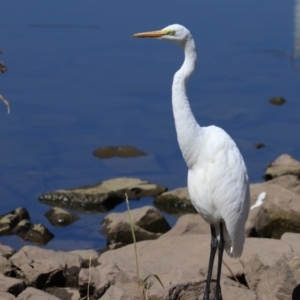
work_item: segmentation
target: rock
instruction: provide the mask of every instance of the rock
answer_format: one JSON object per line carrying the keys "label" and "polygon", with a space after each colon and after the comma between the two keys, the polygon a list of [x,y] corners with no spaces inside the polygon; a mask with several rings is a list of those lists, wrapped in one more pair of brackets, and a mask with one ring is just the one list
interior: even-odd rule
{"label": "rock", "polygon": [[254,290],[257,294],[259,299],[265,300],[272,299],[277,300],[287,299],[292,299],[293,290],[298,286],[300,278],[300,258],[292,253],[290,255],[284,256],[271,256],[271,258],[267,256],[263,257],[258,254],[252,257],[247,264],[245,270],[247,282],[251,290]]}
{"label": "rock", "polygon": [[281,236],[281,240],[290,245],[293,251],[298,254],[300,255],[300,234],[287,232]]}
{"label": "rock", "polygon": [[45,292],[56,297],[60,299],[67,300],[81,300],[81,298],[80,294],[78,290],[74,288],[68,288],[54,287],[50,287],[45,290]]}
{"label": "rock", "polygon": [[154,205],[164,212],[171,214],[193,213],[197,213],[193,206],[191,202],[187,187],[183,187],[185,188],[180,188],[166,192],[163,193],[154,198]]}
{"label": "rock", "polygon": [[71,224],[80,219],[78,215],[65,210],[58,207],[53,207],[52,209],[47,212],[46,213],[45,215],[49,221],[53,226],[60,227],[66,226]]}
{"label": "rock", "polygon": [[154,197],[166,191],[166,187],[154,184],[134,178],[118,178],[116,179],[107,180],[95,185],[76,188],[65,190],[59,190],[40,195],[39,200],[44,203],[62,207],[66,207],[83,211],[96,211],[105,212],[111,210],[118,204],[126,200],[126,193],[129,199],[137,200],[144,197]]}
{"label": "rock", "polygon": [[43,300],[61,300],[61,299],[37,289],[31,287],[27,287],[17,298],[17,300],[36,300],[34,299]]}
{"label": "rock", "polygon": [[273,97],[269,100],[270,104],[274,105],[279,106],[283,105],[286,101],[283,97]]}
{"label": "rock", "polygon": [[[112,261],[107,263],[101,264],[95,268],[85,269],[81,269],[79,274],[79,278],[78,283],[81,295],[87,295],[87,288],[89,282],[90,295],[93,295],[95,299],[98,299],[105,295],[112,286],[114,286],[123,291],[123,293],[117,292],[117,288],[111,291],[106,295],[106,299],[109,299],[108,296],[110,293],[119,294],[125,295],[124,299],[139,299],[139,293],[137,284],[137,280],[135,274],[132,270],[132,266],[134,270],[134,264],[132,260],[128,261],[121,265]],[[130,265],[130,267],[126,267],[126,265]]]}
{"label": "rock", "polygon": [[127,158],[134,157],[145,156],[148,154],[144,152],[139,150],[134,147],[130,146],[120,146],[116,147],[112,146],[107,146],[109,147],[102,147],[97,149],[93,151],[93,155],[101,159],[106,159],[116,157]]}
{"label": "rock", "polygon": [[115,285],[111,285],[113,286],[110,286],[103,296],[102,295],[101,300],[113,300],[111,299],[118,300],[128,300],[128,296],[126,296],[124,291],[122,289]]}
{"label": "rock", "polygon": [[292,175],[285,175],[277,177],[276,177],[268,182],[271,183],[278,184],[285,188],[289,190],[297,193],[300,194],[300,181],[298,176]]}
{"label": "rock", "polygon": [[18,295],[20,293],[25,289],[25,285],[23,281],[19,279],[8,277],[7,277],[2,274],[0,274],[0,292],[6,292],[14,295]]}
{"label": "rock", "polygon": [[3,73],[7,71],[7,68],[3,62],[0,62],[0,73]]}
{"label": "rock", "polygon": [[0,299],[3,300],[15,300],[16,298],[15,296],[9,293],[4,292],[0,292]]}
{"label": "rock", "polygon": [[[151,293],[148,300],[174,299],[178,300],[201,299],[203,298],[205,289],[206,279],[200,278],[201,279],[196,279],[179,284],[175,284],[169,288],[169,290],[161,290],[155,293]],[[247,288],[240,285],[230,280],[221,280],[221,284],[222,292],[223,299],[238,300],[242,299],[245,300],[258,300],[257,295],[253,291],[249,291]],[[214,280],[211,285],[211,297],[214,293],[215,285],[215,281]]]}
{"label": "rock", "polygon": [[[191,292],[200,290],[202,292],[207,270],[211,239],[210,235],[202,234],[188,234],[177,236],[171,236],[150,241],[145,241],[137,243],[137,249],[140,273],[141,278],[143,279],[152,274],[156,274],[160,279],[164,286],[164,290],[153,276],[150,279],[150,284],[148,292],[149,299],[168,299],[164,297],[175,287],[178,291],[184,286],[189,288]],[[267,239],[247,238],[243,255],[244,265],[248,265],[251,260],[258,252],[257,244],[259,243],[260,247],[259,250],[262,257],[272,259],[293,253],[291,247],[283,241],[277,240]],[[98,270],[103,266],[107,266],[113,262],[116,266],[116,270],[121,270],[126,274],[135,272],[134,253],[134,245],[129,245],[119,249],[106,252],[100,256]],[[246,288],[230,280],[232,276],[223,264],[222,273],[223,282],[222,288],[224,299],[259,299],[253,291],[243,290]],[[225,255],[224,259],[238,278],[243,278],[245,268],[236,260],[232,259]],[[117,280],[110,284],[116,285],[124,291],[124,288],[120,286]],[[193,282],[198,282],[201,286],[193,286]],[[244,293],[249,298],[240,298]],[[213,279],[216,273],[216,263],[215,265]],[[194,297],[188,298],[177,298],[180,299],[194,299]]]}
{"label": "rock", "polygon": [[78,255],[66,252],[58,252],[51,250],[42,249],[34,246],[24,246],[15,254],[10,259],[10,260],[16,268],[16,274],[18,278],[22,278],[28,286],[32,286],[41,289],[51,286],[64,287],[75,287],[77,284],[78,274],[83,262],[81,258]]}
{"label": "rock", "polygon": [[90,264],[92,266],[97,266],[98,264],[98,262],[97,261],[100,255],[95,250],[92,249],[88,250],[76,250],[69,252],[78,255],[82,258],[83,262],[82,268],[89,268]]}
{"label": "rock", "polygon": [[268,166],[265,172],[264,176],[266,180],[269,180],[276,177],[289,174],[291,175],[300,176],[300,161],[297,160],[291,156],[287,154],[284,154],[280,156]]}
{"label": "rock", "polygon": [[11,276],[13,273],[13,268],[12,264],[9,260],[2,256],[0,256],[0,273],[6,276]]}
{"label": "rock", "polygon": [[166,233],[161,236],[160,238],[161,238],[178,235],[189,234],[210,234],[210,228],[209,224],[204,221],[202,217],[198,214],[187,214],[180,217],[179,217],[176,223],[173,228]]}
{"label": "rock", "polygon": [[14,249],[9,246],[5,245],[4,245],[0,243],[0,255],[6,258],[10,258],[15,252]]}
{"label": "rock", "polygon": [[21,207],[0,216],[0,235],[7,235],[12,234],[12,232],[15,226],[22,220],[29,220],[30,218],[28,211],[25,208]]}
{"label": "rock", "polygon": [[44,225],[40,224],[33,224],[31,223],[27,220],[23,220],[18,223],[18,225],[14,228],[14,232],[21,238],[25,241],[29,241],[35,244],[40,245],[46,245],[54,236]]}
{"label": "rock", "polygon": [[[134,229],[136,241],[149,240],[158,238],[162,234],[166,232],[171,228],[165,219],[159,211],[153,207],[150,206],[146,206],[138,209],[131,210],[131,214],[134,225]],[[133,239],[129,217],[128,211],[121,213],[112,213],[106,216],[103,221],[103,228],[101,232],[105,235],[107,235],[107,245],[118,243],[118,246],[123,246],[128,244],[133,243]]]}
{"label": "rock", "polygon": [[[272,182],[266,182],[268,183],[254,184],[250,186],[251,202],[250,213],[246,225],[246,233],[248,236],[274,238],[279,239],[284,232],[300,232],[300,195],[290,191],[283,187]],[[260,196],[262,200],[260,205],[254,204]]]}

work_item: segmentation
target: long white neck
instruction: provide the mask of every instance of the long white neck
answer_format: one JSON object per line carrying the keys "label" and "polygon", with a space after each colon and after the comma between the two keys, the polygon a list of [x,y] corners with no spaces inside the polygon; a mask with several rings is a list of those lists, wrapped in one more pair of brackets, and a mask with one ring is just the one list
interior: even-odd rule
{"label": "long white neck", "polygon": [[191,35],[183,47],[185,57],[181,68],[175,73],[172,86],[172,103],[178,142],[183,156],[188,168],[192,168],[197,159],[195,146],[198,144],[198,139],[200,138],[201,128],[197,122],[192,112],[188,99],[186,89],[187,82],[194,70],[197,58],[195,44]]}

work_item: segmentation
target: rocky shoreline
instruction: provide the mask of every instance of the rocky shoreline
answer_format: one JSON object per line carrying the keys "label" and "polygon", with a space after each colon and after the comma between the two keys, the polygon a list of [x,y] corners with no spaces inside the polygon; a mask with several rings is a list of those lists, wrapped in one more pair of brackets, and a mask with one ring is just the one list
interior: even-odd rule
{"label": "rocky shoreline", "polygon": [[[252,299],[300,299],[300,162],[287,155],[282,155],[267,167],[265,175],[266,182],[251,185],[251,207],[246,227],[246,239],[242,260],[234,260],[225,255],[222,279],[223,300]],[[23,246],[17,253],[11,247],[0,244],[0,299],[54,299],[72,300],[87,299],[116,300],[141,299],[136,271],[135,248],[132,242],[131,230],[127,212],[110,214],[104,219],[102,233],[107,236],[108,250],[101,254],[92,249],[67,252],[48,250],[35,246]],[[168,224],[159,211],[153,207],[147,206],[131,211],[137,240],[137,252],[140,277],[145,281],[145,299],[153,300],[174,299],[203,299],[210,241],[209,227],[198,214],[186,213],[179,218],[175,226],[170,229]],[[161,209],[187,208],[190,204],[186,188],[157,194],[155,201]],[[159,282],[154,275],[158,275],[163,287]]]}

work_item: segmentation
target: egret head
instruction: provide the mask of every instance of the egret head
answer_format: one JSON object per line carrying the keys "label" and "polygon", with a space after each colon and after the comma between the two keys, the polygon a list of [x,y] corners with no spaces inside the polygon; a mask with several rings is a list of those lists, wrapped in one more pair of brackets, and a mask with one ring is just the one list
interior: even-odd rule
{"label": "egret head", "polygon": [[170,41],[178,44],[182,46],[184,46],[186,43],[191,37],[191,35],[188,29],[181,25],[177,24],[173,24],[166,27],[160,30],[138,33],[134,34],[133,37],[140,38],[146,38],[146,37],[150,38],[154,38],[162,40]]}

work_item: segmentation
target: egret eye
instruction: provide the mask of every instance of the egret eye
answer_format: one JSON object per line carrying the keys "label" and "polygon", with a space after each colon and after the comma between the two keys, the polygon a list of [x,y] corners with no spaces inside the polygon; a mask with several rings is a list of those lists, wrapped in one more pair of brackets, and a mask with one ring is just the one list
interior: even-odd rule
{"label": "egret eye", "polygon": [[176,31],[174,30],[170,30],[168,33],[168,35],[174,36],[176,33]]}

